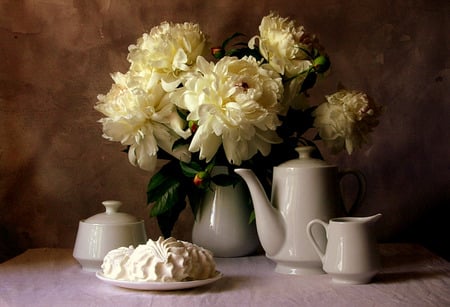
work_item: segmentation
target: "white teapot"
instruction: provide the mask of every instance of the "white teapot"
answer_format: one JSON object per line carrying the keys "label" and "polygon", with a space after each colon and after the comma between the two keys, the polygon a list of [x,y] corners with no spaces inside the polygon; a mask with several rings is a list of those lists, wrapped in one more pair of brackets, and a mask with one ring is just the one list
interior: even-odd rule
{"label": "white teapot", "polygon": [[[328,220],[334,217],[346,215],[341,195],[340,182],[344,175],[351,174],[355,175],[358,180],[359,190],[355,203],[352,207],[361,202],[365,191],[365,179],[359,172],[351,170],[340,172],[337,167],[319,159],[315,159],[310,156],[315,147],[305,146],[296,149],[300,158],[285,162],[278,166],[274,167],[272,185],[272,202],[268,199],[262,186],[255,174],[250,169],[235,169],[236,173],[241,176],[248,185],[254,206],[258,236],[267,257],[276,262],[276,272],[287,274],[307,275],[312,274],[323,274],[321,260],[310,243],[306,231],[307,224],[314,219]],[[323,227],[316,227],[311,230],[319,246],[324,249],[326,243],[326,235]]]}

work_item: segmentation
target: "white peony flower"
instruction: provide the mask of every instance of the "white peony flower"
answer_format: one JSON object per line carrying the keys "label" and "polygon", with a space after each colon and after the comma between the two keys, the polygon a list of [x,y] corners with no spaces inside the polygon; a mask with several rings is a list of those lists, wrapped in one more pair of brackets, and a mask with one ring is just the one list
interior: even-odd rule
{"label": "white peony flower", "polygon": [[312,40],[310,35],[306,32],[302,26],[298,26],[291,20],[287,18],[283,18],[272,13],[263,18],[259,27],[260,35],[254,37],[249,40],[249,47],[253,49],[255,47],[257,38],[259,41],[259,49],[262,55],[274,69],[276,71],[288,79],[295,77],[304,78],[306,74],[301,74],[308,70],[313,65],[311,57],[307,54],[312,52]]}
{"label": "white peony flower", "polygon": [[369,140],[368,136],[374,127],[378,125],[378,117],[381,113],[381,108],[368,98],[366,94],[355,91],[341,90],[331,95],[326,96],[326,102],[318,106],[312,115],[315,117],[313,125],[319,130],[319,135],[327,146],[329,146],[335,153],[345,148],[350,155],[357,147],[360,147]]}
{"label": "white peony flower", "polygon": [[180,160],[189,161],[190,155],[186,148],[180,147],[172,151],[173,143],[181,137],[186,138],[190,135],[189,131],[184,131],[184,122],[178,115],[175,107],[169,100],[168,94],[163,90],[159,82],[155,81],[154,77],[150,74],[135,75],[130,72],[126,74],[116,73],[111,76],[115,82],[109,92],[105,95],[99,95],[95,109],[107,116],[100,120],[103,126],[103,137],[112,141],[116,141],[129,146],[128,156],[131,163],[145,170],[153,171],[156,167],[158,146]]}
{"label": "white peony flower", "polygon": [[283,88],[280,76],[272,70],[263,69],[253,57],[245,57],[241,59],[234,57],[225,57],[216,63],[208,62],[202,57],[197,58],[197,71],[189,75],[183,87],[176,92],[172,93],[172,99],[180,107],[189,111],[188,120],[197,122],[198,128],[191,142],[189,149],[192,152],[200,151],[200,158],[210,162],[222,144],[227,158],[231,164],[240,165],[244,160],[248,160],[259,151],[264,155],[269,155],[271,148],[271,144],[281,142],[275,130],[281,123],[277,115]]}
{"label": "white peony flower", "polygon": [[161,75],[163,88],[168,91],[175,89],[180,83],[179,75],[190,70],[195,63],[197,57],[205,52],[206,37],[201,31],[198,24],[188,23],[189,22],[173,24],[168,22],[163,22],[158,26],[152,28],[150,32],[145,34],[138,40],[136,45],[130,45],[129,50],[128,61],[131,63],[130,70],[139,72],[151,70],[155,73]]}

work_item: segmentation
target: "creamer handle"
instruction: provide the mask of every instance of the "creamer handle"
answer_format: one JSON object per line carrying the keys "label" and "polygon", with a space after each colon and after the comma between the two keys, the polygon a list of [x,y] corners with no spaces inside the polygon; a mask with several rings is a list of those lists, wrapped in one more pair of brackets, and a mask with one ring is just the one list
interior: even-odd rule
{"label": "creamer handle", "polygon": [[325,251],[322,251],[319,246],[316,239],[312,233],[312,227],[314,224],[318,224],[325,228],[327,238],[328,236],[328,223],[326,223],[319,219],[314,219],[308,223],[306,229],[307,235],[309,239],[312,244],[314,249],[319,256],[321,260],[322,263],[324,263],[325,257]]}

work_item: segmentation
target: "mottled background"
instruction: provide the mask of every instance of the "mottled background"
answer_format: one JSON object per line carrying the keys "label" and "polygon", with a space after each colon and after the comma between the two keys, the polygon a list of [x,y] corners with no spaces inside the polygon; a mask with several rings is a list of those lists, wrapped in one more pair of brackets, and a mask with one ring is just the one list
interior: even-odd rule
{"label": "mottled background", "polygon": [[[449,87],[450,83],[449,42],[450,1],[424,0],[394,1],[383,0],[265,1],[204,1],[172,0],[162,1],[56,0],[0,1],[0,261],[29,247],[73,247],[79,220],[102,211],[101,200],[118,199],[125,203],[123,210],[145,219],[149,237],[156,238],[160,235],[155,220],[149,218],[145,198],[146,184],[151,175],[131,166],[120,145],[103,140],[98,120],[101,116],[93,108],[98,94],[107,92],[111,85],[110,72],[127,70],[127,47],[145,32],[165,20],[176,22],[190,21],[200,23],[212,42],[218,43],[237,30],[254,36],[262,17],[272,10],[295,19],[311,32],[317,33],[332,60],[332,73],[312,91],[315,102],[321,101],[323,95],[335,91],[340,82],[349,88],[364,90],[386,107],[386,112],[373,137],[373,144],[351,156],[325,156],[340,166],[362,169],[368,179],[368,190],[364,205],[356,214],[365,215],[381,212],[385,215],[380,222],[380,241],[418,241],[442,255],[448,255],[448,227],[444,227],[449,215]],[[193,217],[187,209],[173,235],[189,241]]]}

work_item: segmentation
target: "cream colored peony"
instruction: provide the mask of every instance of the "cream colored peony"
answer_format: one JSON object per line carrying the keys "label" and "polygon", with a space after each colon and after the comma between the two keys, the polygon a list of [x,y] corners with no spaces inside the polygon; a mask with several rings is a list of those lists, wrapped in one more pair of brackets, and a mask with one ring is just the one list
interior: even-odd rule
{"label": "cream colored peony", "polygon": [[233,57],[225,57],[216,63],[208,62],[202,57],[197,58],[197,71],[191,74],[186,79],[183,87],[172,93],[171,99],[180,107],[189,111],[188,120],[197,122],[199,128],[194,135],[189,148],[191,152],[200,151],[200,158],[210,162],[222,144],[227,158],[231,164],[240,165],[244,160],[248,160],[259,151],[264,155],[269,155],[271,148],[271,144],[281,142],[275,130],[281,123],[277,116],[279,108],[279,102],[282,96],[283,88],[280,76],[272,70],[265,69],[252,57],[245,57],[241,59]]}
{"label": "cream colored peony", "polygon": [[249,47],[254,48],[257,38],[259,41],[259,48],[262,55],[274,69],[276,71],[287,78],[295,77],[309,69],[312,65],[311,59],[308,55],[312,50],[312,40],[310,35],[306,32],[302,26],[298,26],[291,20],[287,18],[283,18],[271,12],[271,14],[263,18],[259,27],[260,35],[254,37],[249,40]]}
{"label": "cream colored peony", "polygon": [[325,144],[335,152],[337,152],[345,148],[350,155],[356,148],[357,148],[368,142],[368,136],[374,127],[378,125],[378,117],[381,113],[381,107],[377,106],[366,94],[355,91],[341,90],[331,95],[325,97],[328,101],[318,106],[312,115],[315,117],[313,125],[319,130],[319,134]]}
{"label": "cream colored peony", "polygon": [[105,95],[99,95],[95,109],[107,116],[99,120],[103,126],[103,137],[109,140],[119,142],[130,147],[128,153],[129,161],[134,165],[151,172],[156,168],[158,146],[182,161],[189,161],[190,155],[186,147],[178,147],[172,151],[173,143],[181,137],[188,137],[190,133],[183,130],[184,121],[178,116],[175,107],[168,98],[168,94],[163,90],[160,84],[151,73],[147,74],[143,73],[139,75],[129,72],[126,74],[116,73],[112,75],[114,82],[109,92]]}
{"label": "cream colored peony", "polygon": [[150,32],[145,34],[138,40],[136,45],[129,46],[129,50],[128,61],[131,63],[130,70],[138,72],[151,71],[161,76],[163,86],[166,91],[170,91],[176,88],[180,83],[180,76],[185,72],[190,70],[195,63],[197,56],[202,55],[205,51],[206,37],[201,31],[198,24],[188,23],[189,22],[175,24],[167,22],[163,22],[158,26],[152,28]]}
{"label": "cream colored peony", "polygon": [[275,71],[284,76],[285,86],[285,93],[283,99],[283,103],[286,107],[302,108],[306,107],[304,99],[299,93],[308,71],[313,65],[313,60],[311,56],[316,43],[315,38],[305,31],[303,26],[297,26],[294,21],[287,18],[283,18],[276,14],[272,13],[270,15],[263,17],[259,29],[260,34],[250,39],[248,44],[251,49],[254,49],[258,42],[258,46],[261,54]]}

